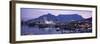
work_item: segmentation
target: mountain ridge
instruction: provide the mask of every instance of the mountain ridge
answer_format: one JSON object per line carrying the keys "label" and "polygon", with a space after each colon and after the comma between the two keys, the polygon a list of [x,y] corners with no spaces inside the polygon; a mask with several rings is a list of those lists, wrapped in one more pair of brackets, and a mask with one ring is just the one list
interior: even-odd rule
{"label": "mountain ridge", "polygon": [[70,22],[76,20],[74,21],[85,19],[83,17],[77,14],[61,14],[57,16],[53,15],[50,13],[46,14],[45,14],[37,18],[28,20],[27,22],[33,22],[38,21],[43,22],[44,20],[57,22]]}

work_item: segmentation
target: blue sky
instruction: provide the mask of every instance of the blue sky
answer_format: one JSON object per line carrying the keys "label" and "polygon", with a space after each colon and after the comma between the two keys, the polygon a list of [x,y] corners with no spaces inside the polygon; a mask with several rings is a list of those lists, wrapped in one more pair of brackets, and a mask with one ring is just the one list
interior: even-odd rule
{"label": "blue sky", "polygon": [[38,18],[40,16],[50,13],[53,15],[57,16],[61,14],[65,14],[68,15],[73,14],[77,14],[83,17],[84,18],[90,18],[92,15],[92,11],[84,10],[59,10],[61,9],[58,10],[54,9],[56,10],[52,9],[43,9],[31,8],[21,8],[21,19],[25,21],[29,20],[30,19]]}

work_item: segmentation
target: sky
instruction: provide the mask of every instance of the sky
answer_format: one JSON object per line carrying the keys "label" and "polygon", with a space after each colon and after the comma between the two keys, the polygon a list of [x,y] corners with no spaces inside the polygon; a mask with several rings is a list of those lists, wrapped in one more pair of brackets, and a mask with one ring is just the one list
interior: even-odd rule
{"label": "sky", "polygon": [[46,9],[34,8],[21,8],[21,18],[24,22],[25,21],[32,19],[37,18],[40,16],[50,13],[53,15],[57,16],[61,14],[67,15],[76,14],[80,15],[81,16],[86,19],[87,18],[88,18],[92,17],[92,11],[84,10],[62,10],[58,9],[60,10],[52,9]]}

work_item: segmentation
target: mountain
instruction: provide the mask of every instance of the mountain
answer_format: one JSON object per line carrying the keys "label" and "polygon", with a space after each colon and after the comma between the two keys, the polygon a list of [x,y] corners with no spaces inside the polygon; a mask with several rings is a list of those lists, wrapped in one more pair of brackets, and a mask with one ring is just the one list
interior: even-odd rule
{"label": "mountain", "polygon": [[34,19],[37,20],[45,20],[52,21],[56,21],[56,19],[57,21],[56,16],[53,15],[49,13],[44,15],[43,15],[38,18]]}
{"label": "mountain", "polygon": [[61,15],[57,16],[57,19],[60,21],[64,22],[68,22],[80,20],[84,19],[84,18],[77,14],[68,14],[70,15],[66,14],[59,14]]}
{"label": "mountain", "polygon": [[61,23],[74,21],[80,20],[84,19],[84,18],[77,14],[60,14],[57,16],[55,16],[50,13],[46,14],[45,14],[37,18],[26,21],[29,23],[30,21],[31,23],[34,22],[44,22],[44,20],[56,22],[60,22]]}

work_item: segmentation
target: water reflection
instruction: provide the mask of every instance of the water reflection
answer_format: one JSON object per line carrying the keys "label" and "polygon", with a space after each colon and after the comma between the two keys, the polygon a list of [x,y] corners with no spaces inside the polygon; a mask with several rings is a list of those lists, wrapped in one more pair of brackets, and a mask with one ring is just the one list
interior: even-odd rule
{"label": "water reflection", "polygon": [[80,29],[73,29],[75,30],[70,29],[66,28],[68,29],[63,29],[52,27],[40,28],[38,26],[34,27],[30,27],[26,25],[23,25],[21,29],[21,35],[38,35],[51,34],[62,34],[75,33],[83,33],[88,32],[86,33],[91,32],[92,32],[92,29],[82,29],[84,30]]}

